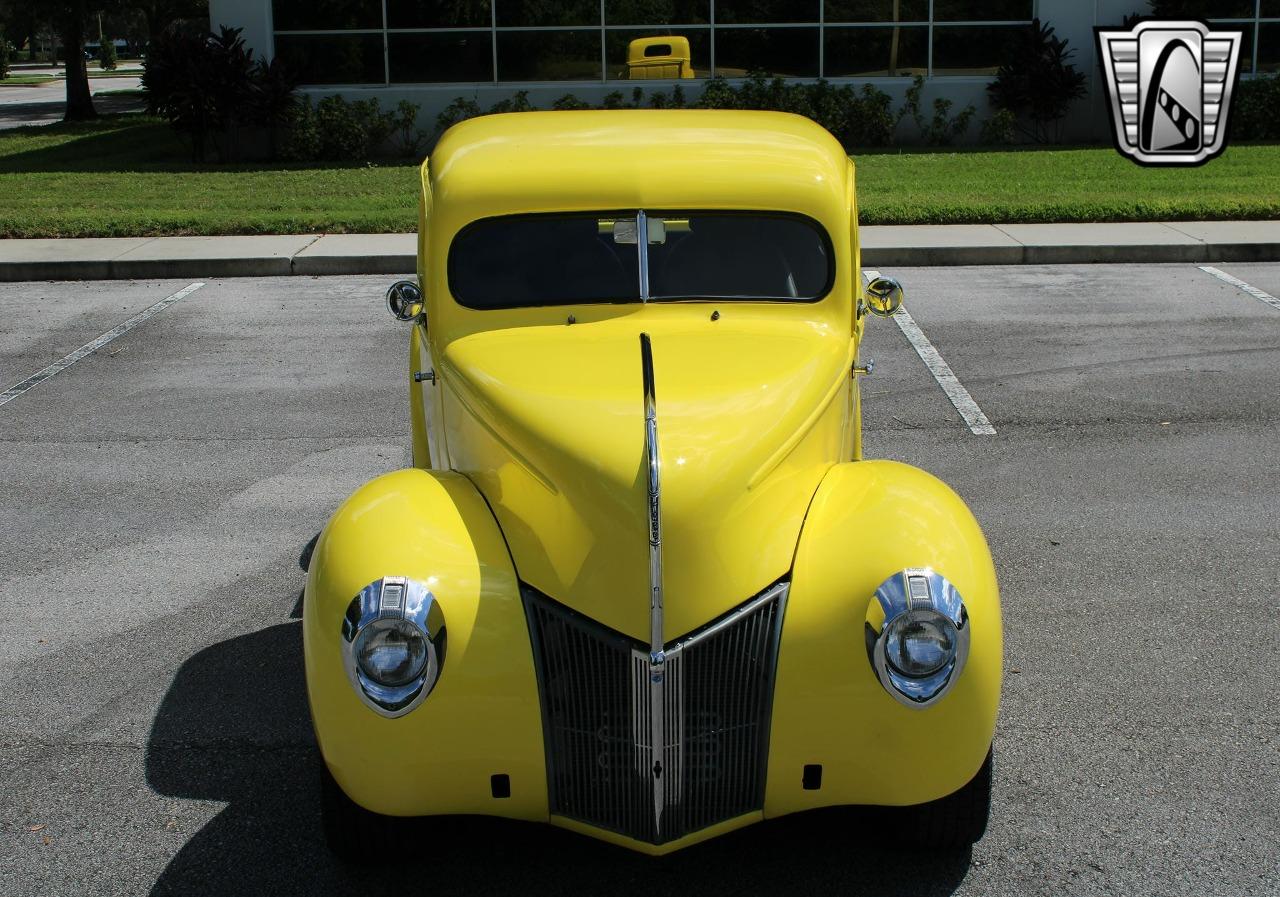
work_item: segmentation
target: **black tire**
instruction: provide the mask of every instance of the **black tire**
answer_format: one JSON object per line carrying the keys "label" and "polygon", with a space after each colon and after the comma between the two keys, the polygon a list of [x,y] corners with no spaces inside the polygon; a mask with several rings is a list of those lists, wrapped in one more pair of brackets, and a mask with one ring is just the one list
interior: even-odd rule
{"label": "black tire", "polygon": [[956,851],[968,849],[985,835],[990,811],[993,757],[990,749],[983,764],[970,782],[952,794],[926,804],[890,809],[890,823],[895,831],[894,840],[913,849],[937,851]]}
{"label": "black tire", "polygon": [[386,860],[389,851],[394,855],[396,844],[403,834],[405,820],[374,813],[358,805],[346,795],[333,777],[326,764],[321,761],[321,808],[322,824],[327,845],[331,853],[340,860],[355,865],[365,865]]}

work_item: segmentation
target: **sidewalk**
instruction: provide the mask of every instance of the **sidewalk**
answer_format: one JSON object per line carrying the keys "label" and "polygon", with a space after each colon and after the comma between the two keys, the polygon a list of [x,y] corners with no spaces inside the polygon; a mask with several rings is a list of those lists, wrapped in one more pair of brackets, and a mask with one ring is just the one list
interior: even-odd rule
{"label": "sidewalk", "polygon": [[[412,234],[323,235],[0,240],[0,281],[186,278],[356,274],[405,275],[415,272],[416,236]],[[1177,222],[1167,223],[869,226],[861,228],[862,264],[869,267],[1093,263],[1140,263],[1280,261],[1280,221],[1254,222]]]}

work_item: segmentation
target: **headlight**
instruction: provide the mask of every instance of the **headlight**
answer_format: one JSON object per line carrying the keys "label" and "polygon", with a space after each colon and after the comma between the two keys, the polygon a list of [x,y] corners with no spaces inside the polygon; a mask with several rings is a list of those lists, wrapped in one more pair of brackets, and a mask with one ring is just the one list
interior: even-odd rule
{"label": "headlight", "polygon": [[420,675],[426,663],[427,655],[426,639],[422,631],[412,624],[403,620],[378,620],[365,628],[360,634],[354,647],[357,662],[362,672],[380,685],[395,687],[408,684]]}
{"label": "headlight", "polygon": [[871,664],[880,682],[894,698],[911,707],[926,707],[936,702],[951,688],[963,669],[969,650],[968,616],[962,598],[951,583],[929,568],[911,568],[896,574],[885,581],[875,592],[875,599],[883,613],[884,624],[877,630],[868,620],[868,648]]}
{"label": "headlight", "polygon": [[419,705],[436,684],[444,660],[445,634],[443,613],[424,583],[402,577],[385,577],[364,588],[352,601],[342,623],[344,663],[351,684],[364,703],[380,715],[393,718],[406,714]]}

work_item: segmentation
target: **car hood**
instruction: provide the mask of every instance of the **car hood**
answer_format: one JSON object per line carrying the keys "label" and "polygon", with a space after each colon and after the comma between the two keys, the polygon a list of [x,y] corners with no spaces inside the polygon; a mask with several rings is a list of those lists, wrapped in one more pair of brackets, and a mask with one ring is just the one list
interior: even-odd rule
{"label": "car hood", "polygon": [[820,320],[736,313],[708,327],[709,312],[698,310],[699,326],[689,327],[687,310],[674,322],[657,315],[633,314],[570,325],[532,326],[475,333],[449,343],[439,360],[449,457],[453,466],[471,477],[494,510],[522,580],[548,596],[642,642],[649,642],[647,493],[640,332],[649,332],[653,347],[662,489],[664,636],[670,642],[740,604],[788,572],[808,503],[827,468],[848,456],[851,424],[849,369],[855,347],[847,332]]}

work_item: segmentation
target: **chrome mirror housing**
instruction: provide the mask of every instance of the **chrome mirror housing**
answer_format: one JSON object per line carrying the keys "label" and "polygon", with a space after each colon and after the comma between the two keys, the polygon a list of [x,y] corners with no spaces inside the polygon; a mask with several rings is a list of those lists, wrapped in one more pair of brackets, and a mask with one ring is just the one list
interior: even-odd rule
{"label": "chrome mirror housing", "polygon": [[879,276],[870,281],[865,288],[865,297],[863,308],[880,317],[890,317],[901,307],[903,299],[903,288],[899,281],[892,277]]}
{"label": "chrome mirror housing", "polygon": [[409,281],[399,281],[391,286],[387,291],[386,298],[389,310],[396,319],[402,321],[411,321],[423,314],[423,305],[424,299],[422,291],[418,285]]}

